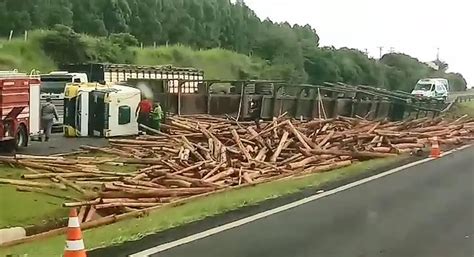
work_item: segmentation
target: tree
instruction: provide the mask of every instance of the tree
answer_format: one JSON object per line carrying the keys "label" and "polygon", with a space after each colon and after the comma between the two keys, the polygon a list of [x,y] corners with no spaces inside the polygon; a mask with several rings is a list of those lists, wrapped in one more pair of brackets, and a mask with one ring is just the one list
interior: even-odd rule
{"label": "tree", "polygon": [[120,33],[116,34],[112,34],[109,36],[109,40],[110,40],[112,44],[115,44],[119,46],[123,49],[126,49],[127,47],[136,46],[138,45],[138,40],[132,35],[128,33]]}
{"label": "tree", "polygon": [[81,63],[87,61],[86,48],[86,44],[81,40],[80,36],[73,31],[72,28],[62,25],[55,25],[52,31],[42,38],[41,41],[42,46],[46,53],[52,57],[55,62],[60,63]]}

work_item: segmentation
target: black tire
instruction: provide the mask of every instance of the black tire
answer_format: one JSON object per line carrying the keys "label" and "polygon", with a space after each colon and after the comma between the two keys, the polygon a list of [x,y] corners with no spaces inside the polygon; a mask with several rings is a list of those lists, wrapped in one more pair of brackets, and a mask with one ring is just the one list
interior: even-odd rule
{"label": "black tire", "polygon": [[24,126],[20,126],[20,128],[18,129],[15,141],[15,148],[18,149],[24,147],[26,147],[28,144],[28,135],[25,127]]}

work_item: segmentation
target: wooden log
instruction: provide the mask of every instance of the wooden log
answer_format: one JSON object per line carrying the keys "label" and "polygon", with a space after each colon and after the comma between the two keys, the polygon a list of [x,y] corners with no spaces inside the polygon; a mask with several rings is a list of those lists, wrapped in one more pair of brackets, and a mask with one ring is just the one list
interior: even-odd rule
{"label": "wooden log", "polygon": [[64,158],[63,157],[55,156],[43,156],[33,155],[19,154],[15,154],[14,159],[21,159],[38,160],[44,160],[55,161],[64,160]]}
{"label": "wooden log", "polygon": [[102,204],[112,203],[123,202],[138,202],[157,203],[162,203],[169,202],[169,198],[139,198],[135,199],[127,198],[114,198],[110,199],[104,198],[99,202]]}
{"label": "wooden log", "polygon": [[352,162],[351,160],[347,160],[345,161],[341,161],[326,165],[309,167],[302,172],[302,174],[312,173],[321,172],[337,169],[342,168],[348,166],[352,164]]}
{"label": "wooden log", "polygon": [[173,173],[173,175],[180,175],[180,174],[188,172],[203,166],[204,164],[212,162],[210,161],[202,161],[200,162],[199,162],[193,165],[186,168],[180,170]]}
{"label": "wooden log", "polygon": [[163,184],[169,187],[170,186],[175,186],[185,188],[190,188],[192,185],[192,183],[187,181],[176,179],[165,179],[161,181]]}
{"label": "wooden log", "polygon": [[159,184],[147,181],[143,181],[131,179],[125,178],[121,180],[123,181],[123,182],[131,185],[135,185],[144,186],[152,188],[165,188],[165,187]]}
{"label": "wooden log", "polygon": [[412,143],[401,143],[399,144],[392,144],[392,147],[399,149],[416,148],[423,148],[424,146],[424,144]]}
{"label": "wooden log", "polygon": [[56,175],[55,178],[59,180],[60,182],[64,184],[68,187],[69,187],[82,194],[85,195],[87,194],[87,191],[83,189],[79,186],[60,176]]}
{"label": "wooden log", "polygon": [[79,199],[72,197],[54,193],[40,188],[31,187],[23,186],[17,186],[16,189],[17,191],[24,192],[29,192],[38,193],[54,197],[62,199],[75,201],[79,201]]}
{"label": "wooden log", "polygon": [[205,180],[207,182],[211,182],[211,183],[222,179],[227,177],[235,173],[235,170],[233,168],[229,168]]}
{"label": "wooden log", "polygon": [[[91,206],[89,211],[85,218],[84,222],[90,222],[96,215],[96,208],[93,206]],[[82,226],[81,227],[82,229]]]}
{"label": "wooden log", "polygon": [[[53,177],[58,176],[60,176],[64,178],[68,178],[85,177],[93,177],[100,176],[99,174],[95,174],[80,172],[73,172],[71,173],[49,173],[29,174],[23,174],[21,177],[21,178],[26,179],[40,179]],[[58,182],[60,181],[58,180],[57,180]]]}
{"label": "wooden log", "polygon": [[264,147],[260,149],[255,159],[256,160],[261,161],[265,161],[267,152],[268,152],[268,148],[266,147]]}
{"label": "wooden log", "polygon": [[313,157],[309,157],[297,162],[287,164],[286,167],[287,169],[292,170],[296,169],[301,168],[307,165],[320,160],[321,159],[320,156],[311,156]]}
{"label": "wooden log", "polygon": [[129,207],[144,208],[153,207],[161,205],[160,203],[149,203],[131,202],[114,202],[116,203],[98,204],[95,207],[97,210],[110,208],[123,207]]}
{"label": "wooden log", "polygon": [[247,183],[249,184],[253,184],[254,183],[252,178],[249,173],[245,172],[244,172],[242,176],[243,180]]}
{"label": "wooden log", "polygon": [[99,193],[102,198],[149,198],[166,197],[170,197],[194,195],[206,193],[214,191],[215,189],[208,187],[204,188],[188,188],[166,189],[144,190],[139,190],[125,189],[121,191],[108,191]]}
{"label": "wooden log", "polygon": [[87,215],[88,206],[82,206],[79,211],[78,215],[78,219],[81,224],[84,220],[86,213]]}
{"label": "wooden log", "polygon": [[139,159],[133,158],[126,158],[124,159],[120,159],[121,162],[128,164],[133,164],[152,165],[157,165],[162,164],[162,159],[160,158],[143,158]]}
{"label": "wooden log", "polygon": [[85,150],[94,151],[100,152],[108,154],[121,156],[127,158],[134,158],[134,155],[117,149],[111,149],[98,147],[88,146],[83,145],[80,148]]}
{"label": "wooden log", "polygon": [[126,184],[122,182],[118,182],[116,181],[111,183],[113,184],[111,185],[124,188],[132,189],[143,190],[150,190],[157,189],[154,187],[150,187],[138,185],[132,185]]}
{"label": "wooden log", "polygon": [[284,165],[289,163],[298,161],[304,158],[304,155],[300,153],[296,154],[294,154],[292,153],[290,158],[284,160],[279,163],[279,165]]}
{"label": "wooden log", "polygon": [[371,148],[373,150],[371,151],[382,153],[390,153],[392,152],[392,148],[390,147],[375,147]]}
{"label": "wooden log", "polygon": [[169,179],[182,180],[190,183],[194,186],[199,187],[215,187],[217,186],[212,183],[210,183],[205,180],[198,179],[180,175],[166,174],[165,173],[164,177]]}
{"label": "wooden log", "polygon": [[201,179],[205,180],[213,176],[216,172],[223,167],[225,167],[226,163],[224,162],[219,163],[217,166],[216,166],[208,173]]}
{"label": "wooden log", "polygon": [[312,143],[310,139],[305,139],[303,135],[296,129],[290,121],[286,121],[287,126],[285,128],[289,129],[289,133],[290,132],[297,137],[298,141],[308,150],[312,149],[308,143],[307,141],[311,142],[314,149],[315,148],[318,146],[313,143]]}
{"label": "wooden log", "polygon": [[87,201],[71,202],[63,203],[63,207],[69,207],[67,208],[76,207],[87,206],[99,204],[101,201],[102,200],[98,198],[94,200]]}
{"label": "wooden log", "polygon": [[6,179],[0,178],[0,184],[7,184],[19,186],[36,187],[48,188],[65,190],[67,189],[65,185],[53,183],[39,182],[28,181],[22,180],[10,179]]}
{"label": "wooden log", "polygon": [[417,143],[418,138],[414,137],[406,137],[402,138],[391,138],[390,140],[392,144],[407,143]]}
{"label": "wooden log", "polygon": [[236,130],[234,129],[231,130],[233,137],[233,138],[235,142],[238,146],[240,150],[243,154],[244,155],[246,160],[249,161],[253,160],[252,159],[252,158],[247,150],[244,146],[240,139],[240,138]]}
{"label": "wooden log", "polygon": [[359,151],[354,151],[334,150],[313,150],[309,151],[314,154],[328,154],[338,156],[352,156],[353,158],[362,159],[383,158],[396,156],[396,154],[384,153],[375,152]]}
{"label": "wooden log", "polygon": [[60,173],[67,173],[71,172],[71,170],[62,168],[54,167],[39,163],[32,162],[24,160],[18,160],[18,162],[17,163],[24,167],[30,167],[30,168],[43,170]]}
{"label": "wooden log", "polygon": [[262,147],[266,147],[265,142],[263,139],[252,127],[248,127],[247,129],[249,132],[251,136],[255,137],[255,138],[259,144],[261,148]]}
{"label": "wooden log", "polygon": [[329,133],[329,134],[325,136],[325,138],[317,145],[320,147],[322,147],[334,136],[335,132],[336,131],[332,131],[330,132]]}
{"label": "wooden log", "polygon": [[280,140],[279,144],[277,148],[274,153],[270,159],[270,162],[276,162],[276,161],[280,154],[287,139],[288,139],[289,134],[286,130]]}
{"label": "wooden log", "polygon": [[[32,173],[37,174],[41,174],[43,173],[39,171],[29,167],[24,167],[24,168]],[[55,178],[51,176],[48,176],[48,177],[51,181],[55,183],[60,183],[58,182],[60,181]]]}

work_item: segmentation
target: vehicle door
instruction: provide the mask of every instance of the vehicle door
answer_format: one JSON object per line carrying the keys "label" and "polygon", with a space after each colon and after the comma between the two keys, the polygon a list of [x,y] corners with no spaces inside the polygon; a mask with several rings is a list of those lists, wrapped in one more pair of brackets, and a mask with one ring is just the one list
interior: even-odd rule
{"label": "vehicle door", "polygon": [[75,119],[76,135],[79,137],[87,137],[88,135],[89,117],[89,109],[87,108],[89,104],[89,92],[85,91],[81,91],[83,92],[79,92],[78,96],[76,99],[76,121]]}
{"label": "vehicle door", "polygon": [[90,112],[89,119],[89,136],[97,136],[101,137],[104,136],[104,130],[108,129],[109,109],[109,105],[105,101],[107,94],[106,92],[98,91],[92,91],[89,100],[89,114]]}

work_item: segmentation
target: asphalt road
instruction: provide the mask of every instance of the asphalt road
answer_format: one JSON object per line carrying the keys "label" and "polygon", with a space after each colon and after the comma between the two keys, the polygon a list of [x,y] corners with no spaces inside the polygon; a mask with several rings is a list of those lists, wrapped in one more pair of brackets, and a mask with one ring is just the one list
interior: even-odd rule
{"label": "asphalt road", "polygon": [[47,155],[63,153],[73,152],[80,149],[80,145],[85,145],[102,147],[108,145],[107,139],[101,138],[66,138],[60,133],[56,134],[53,134],[51,138],[48,142],[30,141],[29,147],[22,148],[17,152],[22,154],[41,155]]}
{"label": "asphalt road", "polygon": [[[316,256],[333,257],[362,257],[383,256],[398,257],[402,256],[419,257],[429,256],[474,257],[474,146],[454,154],[435,160],[329,196],[221,233],[152,255],[162,257],[182,257],[186,256],[199,257],[248,257],[255,256],[290,257],[312,257]],[[157,246],[165,242],[156,242]]]}

